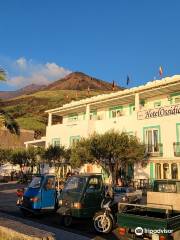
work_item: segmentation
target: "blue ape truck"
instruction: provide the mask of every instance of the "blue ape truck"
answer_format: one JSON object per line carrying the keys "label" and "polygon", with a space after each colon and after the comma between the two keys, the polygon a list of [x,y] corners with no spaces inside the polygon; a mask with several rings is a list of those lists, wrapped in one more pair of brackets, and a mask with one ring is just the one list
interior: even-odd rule
{"label": "blue ape truck", "polygon": [[102,176],[101,174],[88,174],[76,175],[69,177],[64,186],[63,190],[56,189],[56,179],[54,175],[46,174],[48,175],[41,175],[34,177],[32,181],[24,193],[21,200],[18,205],[20,209],[24,215],[34,214],[38,214],[46,212],[58,212],[60,220],[66,227],[70,225],[73,217],[84,218],[93,217],[96,211],[100,209],[101,203],[104,196],[104,186]]}

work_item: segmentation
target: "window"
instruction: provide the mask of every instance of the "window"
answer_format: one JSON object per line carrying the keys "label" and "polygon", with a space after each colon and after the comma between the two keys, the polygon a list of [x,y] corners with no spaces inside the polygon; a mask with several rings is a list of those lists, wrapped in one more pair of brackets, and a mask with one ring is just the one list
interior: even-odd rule
{"label": "window", "polygon": [[123,107],[121,106],[116,106],[118,107],[113,107],[109,109],[109,117],[112,118],[116,118],[122,116],[123,116]]}
{"label": "window", "polygon": [[161,102],[159,100],[158,102],[154,102],[154,108],[156,108],[161,106]]}
{"label": "window", "polygon": [[71,136],[70,139],[70,146],[71,146],[77,143],[78,141],[79,143],[80,137],[81,136]]}
{"label": "window", "polygon": [[55,189],[55,178],[53,177],[48,177],[46,182],[45,187],[47,190]]}
{"label": "window", "polygon": [[82,192],[85,185],[87,181],[87,178],[75,177],[70,177],[66,182],[65,187],[64,185],[64,190],[62,191],[67,191],[69,190],[73,192]]}
{"label": "window", "polygon": [[52,141],[52,145],[55,146],[60,146],[60,139],[58,138],[53,138]]}
{"label": "window", "polygon": [[174,99],[174,103],[180,103],[180,95],[179,97],[175,97]]}
{"label": "window", "polygon": [[168,179],[169,177],[169,164],[165,163],[163,165],[163,177],[164,179]]}
{"label": "window", "polygon": [[178,192],[177,191],[177,188],[175,183],[170,184],[172,183],[160,183],[158,186],[158,192],[174,193]]}
{"label": "window", "polygon": [[29,188],[40,188],[42,180],[42,177],[34,177],[30,184],[29,183]]}
{"label": "window", "polygon": [[95,177],[94,177],[90,179],[88,185],[87,190],[88,192],[93,191],[99,191],[101,187],[101,182],[99,178]]}
{"label": "window", "polygon": [[146,100],[142,99],[140,101],[140,107],[144,107],[145,105],[145,101]]}
{"label": "window", "polygon": [[159,130],[160,129],[153,128],[145,130],[145,143],[147,146],[147,151],[151,153],[155,152],[159,152]]}
{"label": "window", "polygon": [[155,178],[157,179],[161,179],[161,164],[160,163],[156,163],[155,166]]}
{"label": "window", "polygon": [[77,113],[73,113],[68,116],[68,121],[70,122],[79,120],[78,119],[78,114]]}
{"label": "window", "polygon": [[90,120],[96,119],[97,114],[97,110],[91,110],[90,113]]}
{"label": "window", "polygon": [[172,179],[178,179],[178,168],[176,163],[172,163],[174,164],[171,164],[171,169]]}
{"label": "window", "polygon": [[175,92],[177,93],[170,94],[170,96],[168,97],[170,101],[171,104],[176,104],[180,103],[180,92]]}

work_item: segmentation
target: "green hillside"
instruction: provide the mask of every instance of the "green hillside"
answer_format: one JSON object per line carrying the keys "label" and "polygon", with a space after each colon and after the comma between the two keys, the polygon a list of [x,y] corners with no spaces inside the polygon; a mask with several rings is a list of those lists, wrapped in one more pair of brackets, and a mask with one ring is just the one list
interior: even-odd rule
{"label": "green hillside", "polygon": [[62,106],[64,104],[69,102],[73,100],[78,100],[89,97],[97,95],[104,93],[109,93],[106,91],[92,91],[88,94],[87,90],[82,91],[72,90],[52,90],[50,91],[40,91],[33,94],[25,95],[11,99],[2,101],[1,104],[5,110],[12,114],[19,124],[21,128],[32,130],[40,130],[44,135],[45,131],[45,127],[47,124],[47,115],[45,112],[45,110]]}

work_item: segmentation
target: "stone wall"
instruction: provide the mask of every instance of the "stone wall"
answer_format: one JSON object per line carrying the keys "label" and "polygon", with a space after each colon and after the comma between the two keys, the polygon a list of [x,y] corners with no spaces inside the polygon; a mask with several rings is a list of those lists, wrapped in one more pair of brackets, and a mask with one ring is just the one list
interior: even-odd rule
{"label": "stone wall", "polygon": [[20,136],[16,136],[16,135],[10,133],[7,129],[3,128],[1,128],[0,131],[0,148],[18,148],[25,147],[24,143],[25,141],[29,141],[34,140],[34,131],[29,130],[25,130],[21,129],[20,134]]}

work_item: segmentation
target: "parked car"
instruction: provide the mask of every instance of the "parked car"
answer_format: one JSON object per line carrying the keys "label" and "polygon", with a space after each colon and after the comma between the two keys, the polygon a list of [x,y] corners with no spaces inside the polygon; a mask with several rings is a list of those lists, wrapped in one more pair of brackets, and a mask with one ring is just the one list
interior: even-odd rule
{"label": "parked car", "polygon": [[123,187],[115,186],[114,189],[114,201],[117,202],[122,202],[120,201],[132,203],[136,202],[140,202],[142,198],[142,191],[140,190],[136,190],[135,188],[131,187]]}

